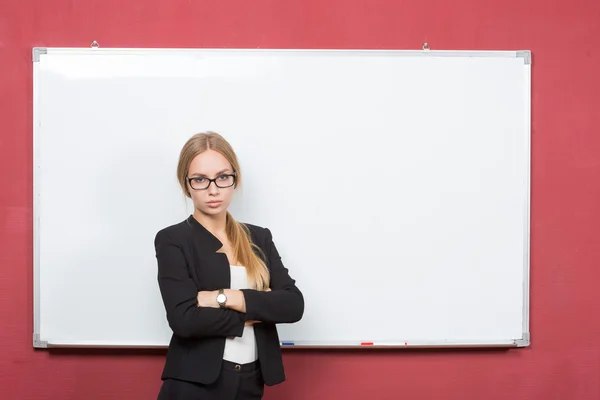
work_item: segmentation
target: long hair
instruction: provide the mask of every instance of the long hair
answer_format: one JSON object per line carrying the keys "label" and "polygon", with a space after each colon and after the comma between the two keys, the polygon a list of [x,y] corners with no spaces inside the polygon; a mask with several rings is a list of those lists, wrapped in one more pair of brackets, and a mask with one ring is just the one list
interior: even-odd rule
{"label": "long hair", "polygon": [[[234,253],[234,258],[246,268],[249,282],[257,290],[267,290],[270,278],[268,269],[263,259],[256,254],[254,250],[264,255],[261,249],[253,243],[249,230],[245,225],[235,220],[227,210],[226,219],[226,234]],[[206,132],[193,135],[185,144],[181,150],[177,170],[177,177],[184,194],[191,199],[190,190],[188,186],[187,177],[192,160],[199,154],[210,149],[222,154],[231,165],[233,170],[236,174],[235,189],[241,184],[242,175],[236,154],[230,144],[220,135],[214,132]]]}

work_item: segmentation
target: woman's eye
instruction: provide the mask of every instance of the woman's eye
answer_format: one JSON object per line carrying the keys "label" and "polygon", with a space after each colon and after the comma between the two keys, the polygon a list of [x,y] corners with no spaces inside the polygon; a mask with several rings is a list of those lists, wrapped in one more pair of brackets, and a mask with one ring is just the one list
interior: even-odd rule
{"label": "woman's eye", "polygon": [[220,175],[218,178],[218,179],[223,181],[224,180],[228,180],[229,176],[228,178],[228,175],[223,174],[225,175]]}
{"label": "woman's eye", "polygon": [[199,177],[195,177],[197,178],[193,178],[193,181],[196,183],[200,183],[204,182],[205,178]]}

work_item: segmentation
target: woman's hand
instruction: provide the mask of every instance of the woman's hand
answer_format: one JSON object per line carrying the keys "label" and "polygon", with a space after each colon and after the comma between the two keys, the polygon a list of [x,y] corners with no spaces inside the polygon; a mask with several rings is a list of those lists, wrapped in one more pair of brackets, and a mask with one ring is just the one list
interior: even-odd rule
{"label": "woman's hand", "polygon": [[224,292],[227,297],[226,306],[228,308],[242,313],[246,313],[246,309],[245,298],[243,292],[239,290],[229,289],[224,289]]}
{"label": "woman's hand", "polygon": [[199,291],[197,297],[197,306],[200,307],[206,307],[219,308],[219,305],[216,300],[218,293],[218,291]]}

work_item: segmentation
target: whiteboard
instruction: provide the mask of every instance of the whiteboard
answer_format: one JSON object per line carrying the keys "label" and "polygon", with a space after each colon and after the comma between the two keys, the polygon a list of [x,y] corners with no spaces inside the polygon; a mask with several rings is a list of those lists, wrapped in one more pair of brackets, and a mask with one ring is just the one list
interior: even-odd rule
{"label": "whiteboard", "polygon": [[284,263],[306,298],[305,315],[299,323],[278,325],[280,340],[298,347],[410,346],[529,346],[530,51],[438,51],[35,48],[33,52],[34,124],[34,347],[87,346],[166,347],[171,334],[157,284],[157,269],[153,241],[158,230],[183,220],[194,210],[179,189],[175,173],[179,151],[191,134],[213,130],[228,138],[238,154],[245,180],[230,208],[237,220],[270,228]]}

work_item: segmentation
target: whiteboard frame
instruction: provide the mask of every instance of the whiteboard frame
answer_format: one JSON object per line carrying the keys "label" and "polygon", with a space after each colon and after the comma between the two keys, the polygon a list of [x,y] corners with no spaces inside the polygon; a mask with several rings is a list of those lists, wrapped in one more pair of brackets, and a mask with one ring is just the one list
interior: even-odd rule
{"label": "whiteboard frame", "polygon": [[128,55],[146,55],[170,53],[192,54],[197,53],[258,53],[271,54],[276,53],[355,54],[415,57],[481,57],[504,58],[523,58],[524,64],[525,85],[523,91],[525,110],[526,152],[527,156],[526,187],[524,231],[523,311],[522,337],[517,339],[503,339],[481,342],[472,341],[466,342],[446,342],[376,343],[365,345],[358,343],[345,343],[295,342],[293,346],[281,344],[284,349],[320,348],[359,349],[445,348],[498,347],[527,347],[531,345],[530,332],[530,216],[531,182],[531,72],[532,56],[530,50],[507,51],[503,50],[486,51],[466,50],[384,50],[358,49],[280,49],[196,48],[73,48],[57,47],[53,48],[36,47],[32,49],[33,75],[33,232],[33,348],[165,348],[169,346],[147,346],[79,345],[52,343],[42,340],[41,334],[40,293],[40,202],[39,181],[40,177],[39,152],[39,136],[41,132],[41,123],[39,113],[39,63],[44,56],[54,54],[88,55],[95,54]]}
{"label": "whiteboard frame", "polygon": [[33,163],[33,256],[33,270],[34,280],[33,301],[34,318],[33,347],[40,348],[48,347],[48,343],[40,339],[40,328],[41,324],[40,305],[40,213],[40,201],[39,184],[40,180],[39,151],[39,137],[41,128],[40,123],[38,98],[39,100],[39,67],[40,54],[46,54],[46,50],[35,48],[33,50]]}

